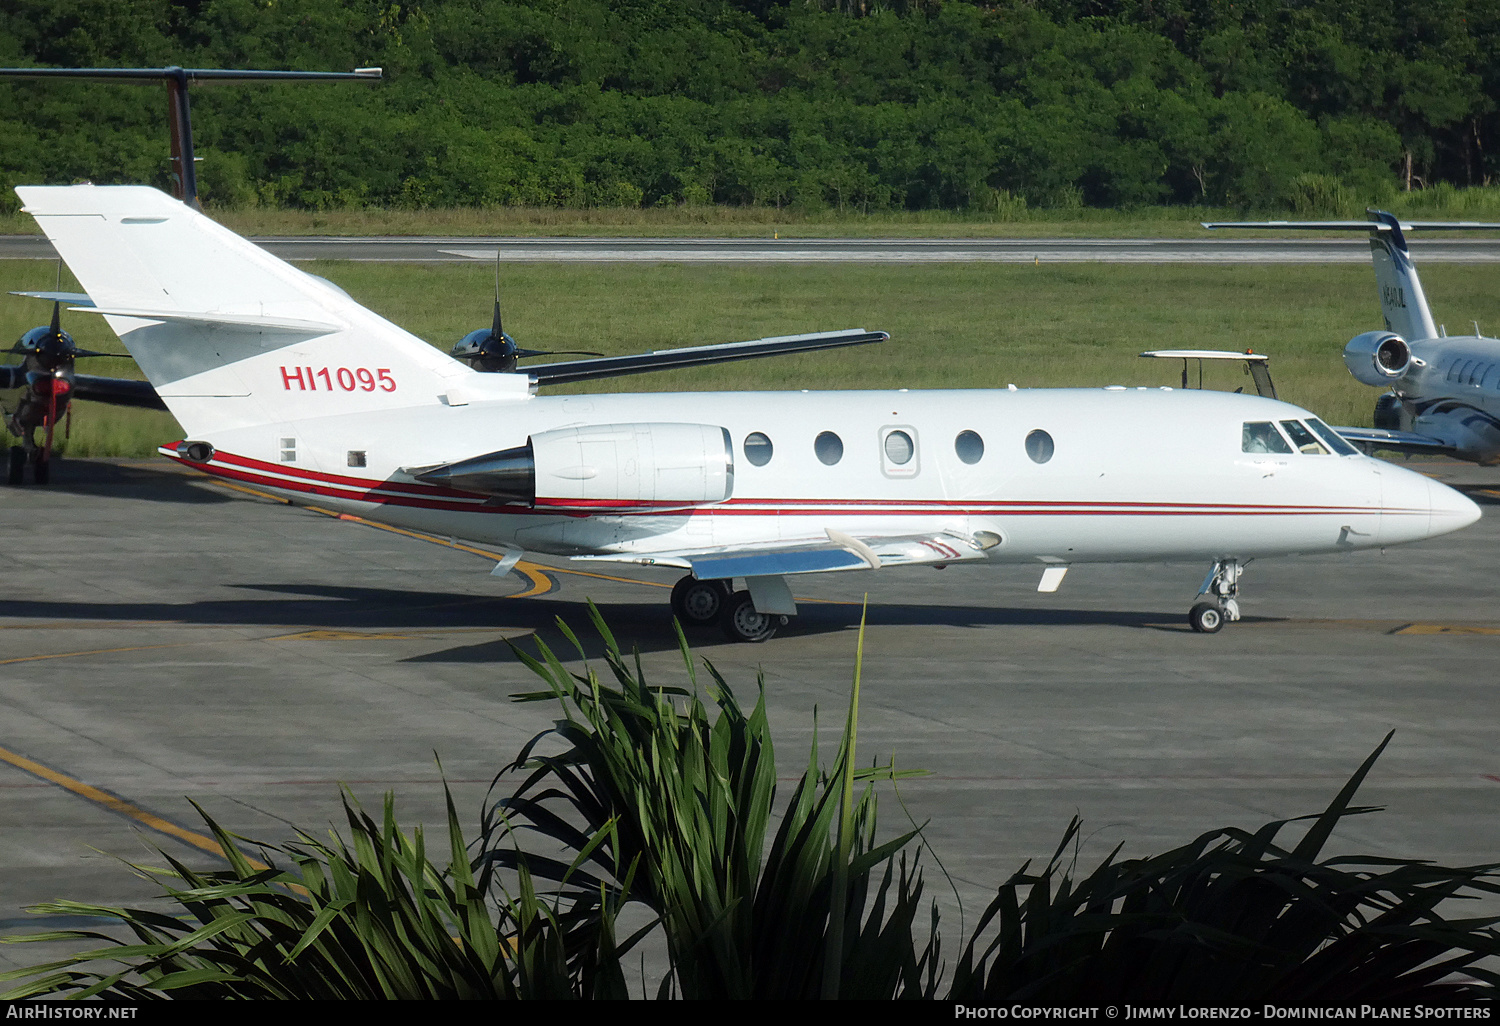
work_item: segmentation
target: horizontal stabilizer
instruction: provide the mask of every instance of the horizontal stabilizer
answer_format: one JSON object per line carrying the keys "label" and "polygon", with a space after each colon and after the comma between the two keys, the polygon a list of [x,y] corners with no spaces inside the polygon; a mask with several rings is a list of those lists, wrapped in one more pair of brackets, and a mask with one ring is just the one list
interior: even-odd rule
{"label": "horizontal stabilizer", "polygon": [[[1378,221],[1361,220],[1290,221],[1277,220],[1258,222],[1202,222],[1202,226],[1207,229],[1267,229],[1388,232],[1394,230],[1391,224]],[[1481,222],[1397,221],[1402,232],[1430,230],[1463,231],[1500,230],[1500,223]]]}
{"label": "horizontal stabilizer", "polygon": [[747,359],[887,341],[888,333],[850,329],[842,331],[773,337],[749,341],[656,351],[628,356],[569,361],[519,368],[539,385],[557,384],[655,371],[715,364]]}
{"label": "horizontal stabilizer", "polygon": [[71,309],[91,307],[95,305],[92,299],[85,293],[12,291],[10,294],[24,297],[71,304]]}
{"label": "horizontal stabilizer", "polygon": [[69,307],[71,312],[85,312],[108,316],[117,316],[176,323],[199,325],[222,329],[274,334],[309,336],[328,334],[342,330],[339,325],[306,320],[213,312],[193,312],[121,308],[100,308],[91,306],[85,307]]}
{"label": "horizontal stabilizer", "polygon": [[1334,427],[1335,431],[1346,440],[1367,452],[1383,450],[1415,454],[1438,455],[1453,455],[1458,451],[1452,446],[1434,437],[1412,432],[1376,428]]}

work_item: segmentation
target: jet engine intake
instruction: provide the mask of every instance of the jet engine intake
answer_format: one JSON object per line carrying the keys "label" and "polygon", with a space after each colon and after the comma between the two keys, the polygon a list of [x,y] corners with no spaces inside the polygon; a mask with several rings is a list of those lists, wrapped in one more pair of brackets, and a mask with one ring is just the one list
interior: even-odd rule
{"label": "jet engine intake", "polygon": [[1388,331],[1372,331],[1356,336],[1344,347],[1343,358],[1351,374],[1362,383],[1373,386],[1387,386],[1404,375],[1411,366],[1412,355],[1409,343],[1399,335]]}
{"label": "jet engine intake", "polygon": [[492,496],[508,503],[536,507],[595,510],[688,507],[723,502],[733,494],[733,451],[728,429],[708,424],[632,423],[557,429],[533,434],[524,445],[445,465],[414,470],[413,476],[424,482]]}

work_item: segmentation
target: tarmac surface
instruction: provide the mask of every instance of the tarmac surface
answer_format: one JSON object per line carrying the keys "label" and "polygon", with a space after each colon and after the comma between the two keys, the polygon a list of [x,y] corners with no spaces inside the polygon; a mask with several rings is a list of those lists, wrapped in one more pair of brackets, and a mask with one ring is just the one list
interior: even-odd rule
{"label": "tarmac surface", "polygon": [[[1038,595],[1033,570],[961,566],[819,576],[796,581],[803,615],[766,645],[730,645],[713,629],[689,634],[697,654],[714,662],[748,703],[762,670],[785,798],[821,723],[826,758],[847,706],[862,594],[869,598],[858,756],[931,771],[881,799],[882,831],[927,822],[926,892],[940,902],[949,951],[981,910],[997,885],[1026,860],[1050,857],[1075,813],[1084,820],[1078,866],[1085,872],[1119,843],[1128,857],[1161,852],[1223,825],[1246,827],[1321,810],[1389,730],[1395,736],[1358,798],[1387,810],[1346,821],[1324,853],[1424,857],[1459,865],[1500,860],[1500,712],[1494,668],[1500,658],[1500,471],[1437,461],[1421,467],[1462,486],[1488,509],[1482,521],[1456,535],[1386,552],[1253,562],[1241,583],[1246,619],[1211,637],[1190,632],[1184,615],[1206,568],[1198,565],[1074,566],[1060,592]],[[164,864],[156,846],[193,866],[220,867],[189,797],[235,833],[274,843],[292,838],[294,824],[320,836],[338,818],[341,785],[378,811],[382,793],[395,791],[402,824],[441,827],[444,803],[436,755],[471,833],[493,776],[554,719],[555,706],[511,701],[538,683],[507,647],[539,635],[561,650],[555,617],[573,625],[599,666],[585,601],[593,600],[624,645],[638,646],[652,681],[685,684],[666,603],[671,574],[527,565],[500,580],[483,554],[258,498],[159,461],[61,460],[52,486],[0,489],[5,601],[0,619],[0,934],[92,924],[75,917],[25,914],[23,906],[55,899],[141,905],[158,892],[119,861]],[[43,960],[37,947],[2,946],[0,968]]]}
{"label": "tarmac surface", "polygon": [[[936,262],[1056,263],[1061,262],[1254,264],[1267,263],[1369,263],[1369,244],[1363,237],[1306,239],[1257,238],[1247,232],[1199,239],[788,239],[371,237],[367,238],[297,237],[252,239],[276,256],[289,260],[331,259],[374,262],[424,263],[495,261],[497,251],[502,262],[671,263],[814,263],[837,262],[910,264]],[[1493,238],[1411,240],[1411,250],[1418,263],[1500,263],[1500,241]],[[56,259],[56,253],[44,237],[0,236],[0,259]]]}

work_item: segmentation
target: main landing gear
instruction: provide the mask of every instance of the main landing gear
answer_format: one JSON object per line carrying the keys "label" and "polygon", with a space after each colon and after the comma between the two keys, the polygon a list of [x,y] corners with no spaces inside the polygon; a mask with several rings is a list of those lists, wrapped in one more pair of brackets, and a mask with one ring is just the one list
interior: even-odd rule
{"label": "main landing gear", "polygon": [[1188,621],[1194,631],[1205,633],[1217,633],[1226,623],[1241,620],[1241,613],[1237,599],[1239,578],[1244,566],[1236,559],[1216,560],[1200,588],[1199,598],[1203,600],[1195,602],[1188,614]]}
{"label": "main landing gear", "polygon": [[685,627],[706,626],[716,621],[731,641],[762,642],[772,638],[779,627],[789,622],[788,616],[758,612],[750,591],[734,591],[729,580],[701,580],[690,575],[679,580],[672,590],[671,603],[673,612]]}
{"label": "main landing gear", "polygon": [[11,446],[9,452],[7,482],[11,485],[23,485],[25,477],[25,468],[29,462],[32,467],[32,478],[37,485],[46,485],[50,478],[50,460],[42,448],[32,447],[29,451],[21,446]]}

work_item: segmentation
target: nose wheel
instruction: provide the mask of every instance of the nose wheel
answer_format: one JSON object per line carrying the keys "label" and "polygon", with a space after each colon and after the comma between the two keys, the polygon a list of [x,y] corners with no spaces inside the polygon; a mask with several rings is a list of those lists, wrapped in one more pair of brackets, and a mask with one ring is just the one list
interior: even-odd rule
{"label": "nose wheel", "polygon": [[1191,608],[1188,614],[1188,622],[1195,632],[1216,634],[1227,623],[1242,619],[1238,600],[1238,581],[1244,566],[1237,560],[1216,560],[1200,588],[1199,599]]}

